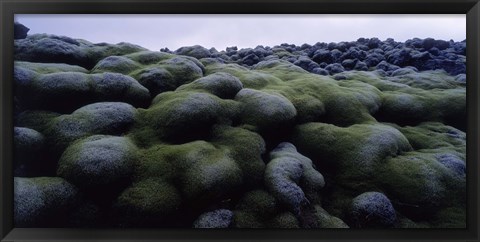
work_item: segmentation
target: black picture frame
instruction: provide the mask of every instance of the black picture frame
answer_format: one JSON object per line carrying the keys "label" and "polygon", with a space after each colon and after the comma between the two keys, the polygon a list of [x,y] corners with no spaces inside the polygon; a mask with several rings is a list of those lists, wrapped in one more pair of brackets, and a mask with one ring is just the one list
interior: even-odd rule
{"label": "black picture frame", "polygon": [[[1,29],[0,52],[2,60],[0,67],[1,78],[0,97],[1,103],[0,134],[0,239],[5,242],[18,241],[198,241],[367,241],[375,240],[390,241],[436,241],[440,240],[457,241],[479,241],[479,165],[480,158],[479,105],[480,87],[479,83],[480,55],[480,0],[296,0],[249,0],[245,1],[223,0],[98,0],[0,0]],[[468,198],[467,211],[467,229],[438,229],[350,230],[327,229],[323,230],[228,230],[158,229],[105,230],[93,229],[35,229],[13,228],[13,173],[12,164],[13,142],[13,28],[14,14],[33,14],[33,13],[56,14],[117,14],[121,13],[142,14],[162,13],[177,14],[337,14],[466,14],[467,26],[467,110],[468,117],[467,136],[467,194]]]}

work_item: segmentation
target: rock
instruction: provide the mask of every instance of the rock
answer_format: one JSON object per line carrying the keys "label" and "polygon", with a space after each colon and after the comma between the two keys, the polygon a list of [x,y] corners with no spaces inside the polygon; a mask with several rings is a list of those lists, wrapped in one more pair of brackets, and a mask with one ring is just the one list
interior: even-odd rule
{"label": "rock", "polygon": [[309,202],[305,193],[307,193],[311,200],[316,198],[314,197],[325,184],[323,176],[313,168],[312,161],[308,158],[298,153],[295,147],[289,143],[280,143],[270,154],[271,161],[267,164],[265,172],[265,185],[272,194],[282,203],[288,206],[295,214],[299,214],[302,206]]}
{"label": "rock", "polygon": [[94,102],[103,101],[122,101],[130,103],[135,106],[146,106],[150,100],[150,95],[148,90],[131,77],[116,73],[88,74],[77,72],[60,72],[42,75],[35,75],[28,72],[17,72],[16,76],[19,89],[19,99],[22,106],[33,109],[40,109],[65,113],[69,113],[83,106]]}
{"label": "rock", "polygon": [[128,130],[135,120],[136,110],[133,106],[125,103],[113,102],[103,102],[101,103],[96,103],[85,106],[68,115],[63,115],[52,119],[49,124],[45,132],[48,136],[51,144],[54,146],[51,148],[57,152],[61,152],[70,144],[76,140],[82,138],[95,134],[119,135]]}
{"label": "rock", "polygon": [[448,154],[441,154],[436,156],[437,160],[447,168],[457,175],[462,176],[466,175],[466,166],[465,161],[456,155],[454,154],[450,154],[446,153]]}
{"label": "rock", "polygon": [[193,45],[195,46],[190,46],[182,47],[176,50],[174,53],[180,55],[185,55],[193,57],[197,59],[206,58],[207,58],[212,56],[211,52],[207,49],[199,45]]}
{"label": "rock", "polygon": [[202,78],[200,78],[191,83],[181,86],[176,90],[204,90],[212,94],[224,99],[233,99],[238,92],[243,88],[243,85],[238,78],[228,73],[221,72],[217,72]]}
{"label": "rock", "polygon": [[396,220],[396,213],[390,201],[383,193],[377,192],[367,192],[359,195],[353,199],[352,204],[352,219],[355,227],[362,228],[385,228],[392,227]]}
{"label": "rock", "polygon": [[331,215],[324,209],[319,205],[314,205],[314,218],[315,220],[313,225],[312,228],[332,228],[336,229],[341,228],[349,228],[349,226],[343,221],[339,218]]}
{"label": "rock", "polygon": [[114,203],[113,207],[118,220],[114,221],[122,227],[140,226],[151,227],[153,223],[166,226],[171,226],[165,219],[179,209],[182,199],[179,191],[172,185],[158,178],[150,178],[135,183],[123,191],[118,197]]}
{"label": "rock", "polygon": [[297,113],[295,108],[291,102],[280,94],[268,93],[247,88],[243,88],[235,97],[235,100],[242,104],[242,110],[241,117],[242,123],[250,124],[262,129],[273,129],[290,123],[294,120]]}
{"label": "rock", "polygon": [[20,164],[31,163],[35,162],[40,158],[44,148],[45,148],[45,137],[40,133],[35,130],[27,128],[21,127],[14,127],[14,146],[15,164],[20,165]]}
{"label": "rock", "polygon": [[78,195],[78,190],[72,185],[61,178],[57,177],[44,177],[28,178],[14,177],[14,207],[13,212],[14,226],[20,228],[32,227],[59,226],[64,226],[66,221],[66,216],[73,207]]}
{"label": "rock", "polygon": [[186,91],[184,92],[168,92],[158,95],[154,100],[151,107],[141,114],[143,119],[149,121],[149,125],[159,137],[170,139],[176,139],[183,138],[183,140],[191,140],[206,136],[210,127],[216,123],[227,122],[239,110],[234,103],[225,101],[213,95],[206,93],[201,93]]}
{"label": "rock", "polygon": [[176,81],[176,85],[177,87],[184,84],[189,83],[199,78],[203,77],[204,69],[205,68],[199,61],[194,58],[186,56],[175,56],[175,57],[165,60],[159,62],[160,65],[171,74]]}
{"label": "rock", "polygon": [[116,73],[127,74],[139,68],[141,66],[129,58],[122,56],[109,56],[99,61],[92,70],[93,73],[113,72]]}
{"label": "rock", "polygon": [[332,75],[342,72],[346,71],[345,70],[341,64],[335,63],[333,64],[328,65],[324,68],[328,71],[329,71],[330,75]]}
{"label": "rock", "polygon": [[30,29],[23,25],[23,24],[16,22],[14,22],[14,39],[25,39],[27,36],[27,34]]}
{"label": "rock", "polygon": [[230,225],[232,221],[233,215],[232,211],[225,209],[220,209],[204,213],[199,216],[194,222],[193,225],[194,228],[228,228]]}
{"label": "rock", "polygon": [[161,67],[153,66],[155,67],[148,67],[143,69],[136,75],[139,82],[141,84],[147,88],[150,92],[152,98],[163,92],[176,90],[178,84],[176,80],[172,74],[165,69]]}
{"label": "rock", "polygon": [[78,141],[67,148],[60,159],[57,174],[79,187],[85,188],[106,187],[115,186],[129,180],[133,172],[133,167],[136,157],[136,147],[128,138],[112,136],[98,135],[94,135]]}

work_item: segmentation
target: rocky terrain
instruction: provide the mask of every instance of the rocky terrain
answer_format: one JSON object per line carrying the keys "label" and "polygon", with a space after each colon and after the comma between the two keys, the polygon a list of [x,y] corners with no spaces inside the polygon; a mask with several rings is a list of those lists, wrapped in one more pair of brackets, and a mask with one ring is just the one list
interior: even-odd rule
{"label": "rocky terrain", "polygon": [[272,47],[259,46],[246,49],[232,47],[219,51],[198,46],[183,47],[177,50],[151,51],[130,43],[108,44],[45,34],[26,35],[27,28],[17,27],[15,45],[15,126],[14,130],[15,160],[14,227],[156,227],[219,228],[464,228],[466,224],[466,108],[465,43],[430,39],[414,39],[403,42],[365,38],[350,42],[305,44],[300,46],[285,44]]}

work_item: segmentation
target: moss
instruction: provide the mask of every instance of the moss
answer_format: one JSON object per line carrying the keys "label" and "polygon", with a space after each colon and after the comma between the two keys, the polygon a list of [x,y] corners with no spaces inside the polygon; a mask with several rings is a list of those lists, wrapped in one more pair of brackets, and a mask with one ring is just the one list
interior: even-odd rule
{"label": "moss", "polygon": [[463,229],[467,228],[467,213],[465,209],[465,207],[450,207],[443,209],[438,212],[432,222],[433,226],[439,228],[456,228]]}
{"label": "moss", "polygon": [[57,173],[60,177],[64,177],[67,180],[80,187],[85,187],[89,188],[97,186],[114,186],[129,180],[133,172],[133,165],[137,157],[137,150],[134,144],[128,138],[111,136],[95,135],[78,141],[69,146],[62,155],[59,162]]}
{"label": "moss", "polygon": [[138,51],[140,52],[135,52],[124,56],[143,65],[149,65],[156,64],[159,62],[173,57],[174,55],[167,53],[163,52],[151,51]]}
{"label": "moss", "polygon": [[217,146],[229,152],[229,156],[234,159],[242,171],[244,184],[248,187],[253,187],[263,183],[263,176],[265,168],[265,164],[261,158],[265,151],[265,142],[259,134],[240,128],[219,125],[214,127],[212,131],[212,137],[211,141]]}
{"label": "moss", "polygon": [[289,229],[300,228],[300,224],[298,220],[292,213],[288,212],[284,212],[276,216],[270,221],[268,223],[268,227],[273,228],[280,228]]}
{"label": "moss", "polygon": [[246,193],[243,197],[238,203],[236,207],[237,210],[247,211],[257,215],[261,217],[270,217],[277,212],[279,208],[275,198],[267,192],[263,190],[254,190]]}
{"label": "moss", "polygon": [[262,72],[256,71],[252,71],[244,67],[240,66],[236,64],[230,64],[214,63],[207,66],[206,69],[206,74],[211,74],[217,72],[223,72],[228,73],[238,78],[242,83],[245,88],[260,89],[268,85],[277,84],[282,83],[281,79],[271,75]]}
{"label": "moss", "polygon": [[178,209],[182,201],[180,194],[176,188],[167,182],[160,179],[153,178],[149,178],[135,183],[130,187],[123,191],[116,201],[115,207],[127,216],[132,216],[140,219],[142,215],[148,218],[153,217],[165,217]]}
{"label": "moss", "polygon": [[224,99],[228,98],[233,99],[238,92],[243,88],[243,86],[239,79],[227,73],[217,72],[202,78],[200,78],[191,83],[181,86],[176,90],[188,90],[205,91],[212,94]]}
{"label": "moss", "polygon": [[103,102],[88,105],[78,109],[70,115],[62,115],[51,120],[45,130],[45,134],[46,134],[53,151],[57,153],[61,152],[72,142],[78,139],[86,137],[95,134],[105,134],[118,135],[128,130],[135,120],[136,110],[133,106],[125,103],[113,102]]}
{"label": "moss", "polygon": [[185,141],[193,140],[199,138],[203,138],[208,135],[209,128],[216,123],[229,123],[231,118],[235,116],[236,106],[232,101],[223,100],[210,94],[189,92],[167,92],[159,95],[153,100],[152,105],[149,109],[140,112],[140,119],[144,120],[144,125],[150,127],[155,130],[156,134],[163,139],[172,140],[179,139]]}
{"label": "moss", "polygon": [[173,75],[177,81],[178,85],[179,86],[183,84],[189,83],[199,78],[203,77],[204,72],[203,69],[203,65],[197,60],[193,58],[184,57],[180,56],[173,57],[173,58],[161,61],[159,64]]}
{"label": "moss", "polygon": [[42,177],[28,178],[14,177],[14,223],[15,227],[31,227],[54,226],[64,226],[66,221],[66,215],[73,207],[78,195],[78,189],[63,179],[58,177]]}
{"label": "moss", "polygon": [[322,187],[326,184],[322,175],[312,167],[312,161],[306,157],[299,154],[294,146],[289,143],[282,143],[270,153],[271,160],[267,165],[265,172],[265,185],[274,196],[282,203],[288,206],[294,214],[299,214],[301,206],[309,202],[306,196],[305,192],[307,192],[310,199],[317,199],[317,194]]}
{"label": "moss", "polygon": [[61,114],[53,112],[47,111],[28,110],[21,113],[16,117],[15,124],[17,126],[23,127],[27,127],[42,132],[47,129],[49,122],[53,119],[61,115]]}
{"label": "moss", "polygon": [[454,128],[437,122],[426,122],[415,126],[397,127],[407,138],[412,146],[415,150],[428,149],[432,149],[449,148],[460,153],[465,154],[466,140],[466,136],[464,132],[460,130]]}
{"label": "moss", "polygon": [[392,202],[403,214],[412,219],[427,219],[437,212],[443,207],[458,203],[462,203],[465,195],[465,178],[454,175],[450,170],[439,162],[436,157],[437,150],[424,150],[422,151],[409,152],[401,156],[388,159],[384,167],[377,172],[378,183],[384,186]]}
{"label": "moss", "polygon": [[260,129],[272,128],[274,129],[293,122],[295,118],[296,114],[295,108],[288,99],[280,95],[258,91],[252,89],[244,88],[235,96],[235,100],[242,103],[242,107],[241,122],[256,126]]}
{"label": "moss", "polygon": [[349,226],[343,221],[337,217],[331,215],[324,209],[319,205],[314,205],[314,216],[316,224],[315,228],[349,228]]}
{"label": "moss", "polygon": [[74,72],[89,73],[87,72],[89,71],[82,67],[74,65],[71,65],[59,63],[39,63],[29,62],[19,61],[15,61],[14,64],[15,67],[20,67],[28,69],[38,73],[39,74],[47,74],[59,72]]}
{"label": "moss", "polygon": [[93,69],[92,68],[92,73],[113,72],[118,73],[127,74],[140,67],[140,65],[128,58],[123,56],[108,56],[97,63]]}
{"label": "moss", "polygon": [[361,124],[353,125],[347,128],[338,127],[330,124],[316,123],[307,123],[296,127],[294,131],[292,141],[302,154],[304,154],[311,158],[320,170],[325,170],[336,174],[336,180],[342,184],[360,188],[367,183],[360,183],[357,181],[370,181],[378,166],[385,162],[386,157],[394,157],[403,152],[409,151],[412,149],[407,139],[397,130],[389,126],[378,124]]}

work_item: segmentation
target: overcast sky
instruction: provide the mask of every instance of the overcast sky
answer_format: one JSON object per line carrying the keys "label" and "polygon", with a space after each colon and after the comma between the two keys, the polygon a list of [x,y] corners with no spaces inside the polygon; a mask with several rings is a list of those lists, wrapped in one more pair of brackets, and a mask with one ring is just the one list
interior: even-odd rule
{"label": "overcast sky", "polygon": [[461,41],[466,39],[466,19],[464,14],[454,15],[70,15],[22,14],[15,16],[15,20],[30,28],[29,34],[44,33],[60,35],[87,40],[94,43],[104,42],[111,43],[128,42],[139,45],[151,50],[158,50],[166,47],[171,50],[175,50],[183,46],[189,46],[198,44],[208,48],[214,47],[218,50],[223,50],[227,47],[234,46],[241,48],[254,47],[258,45],[271,46],[286,43],[300,45],[304,43],[354,41],[361,37],[369,38],[376,37],[382,40],[393,38],[397,41],[404,41],[415,37],[422,38],[430,37],[438,39]]}

